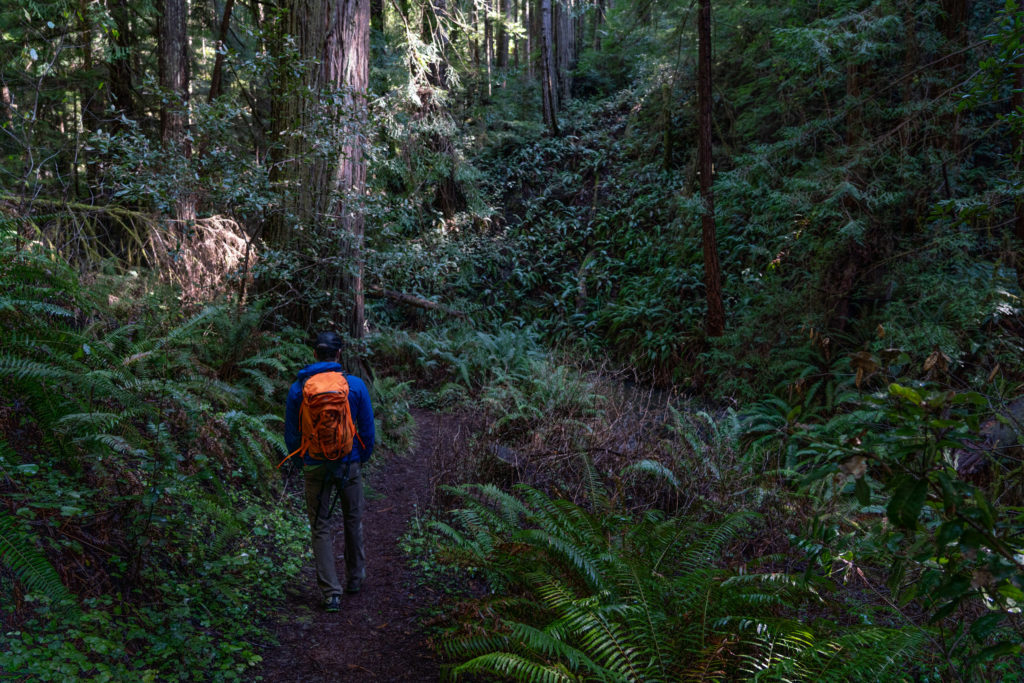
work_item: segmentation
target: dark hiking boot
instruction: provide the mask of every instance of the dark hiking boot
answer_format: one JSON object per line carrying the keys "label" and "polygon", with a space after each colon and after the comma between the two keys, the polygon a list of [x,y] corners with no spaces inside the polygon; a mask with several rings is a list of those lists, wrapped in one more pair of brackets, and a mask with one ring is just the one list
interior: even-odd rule
{"label": "dark hiking boot", "polygon": [[328,597],[325,603],[325,611],[331,613],[340,611],[341,603],[341,595],[333,595]]}
{"label": "dark hiking boot", "polygon": [[350,594],[354,594],[359,592],[361,588],[362,583],[362,579],[358,578],[352,578],[347,582],[346,589],[346,593]]}

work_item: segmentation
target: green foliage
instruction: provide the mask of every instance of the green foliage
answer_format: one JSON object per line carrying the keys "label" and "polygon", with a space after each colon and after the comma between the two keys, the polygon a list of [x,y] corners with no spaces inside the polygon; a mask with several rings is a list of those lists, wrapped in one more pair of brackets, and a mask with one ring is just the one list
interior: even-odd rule
{"label": "green foliage", "polygon": [[475,392],[502,377],[529,375],[533,362],[544,356],[536,336],[529,330],[518,329],[511,325],[502,327],[492,332],[477,330],[465,325],[452,325],[445,327],[438,327],[416,334],[401,331],[378,336],[370,342],[374,355],[380,364],[389,366],[389,371],[403,378],[419,378],[433,384],[448,382],[458,383],[466,392]]}
{"label": "green foliage", "polygon": [[[743,512],[706,525],[684,517],[649,512],[634,516],[613,508],[608,497],[596,488],[588,509],[522,486],[514,496],[491,486],[464,486],[455,491],[465,507],[452,512],[456,524],[434,523],[434,527],[444,540],[440,557],[448,562],[479,573],[491,587],[492,595],[467,599],[452,608],[452,616],[464,615],[453,629],[436,639],[436,647],[452,662],[451,678],[487,672],[512,680],[686,680],[713,675],[730,679],[790,676],[800,680],[874,680],[890,667],[906,666],[922,644],[919,632],[876,627],[853,628],[827,633],[778,615],[780,607],[801,603],[809,594],[804,583],[783,574],[736,573],[722,568],[722,560],[739,535],[749,530],[755,516]],[[871,656],[859,657],[861,647],[875,648]]]}
{"label": "green foliage", "polygon": [[410,391],[411,381],[401,382],[391,377],[374,378],[372,385],[374,396],[373,402],[377,436],[382,445],[398,455],[405,455],[412,449],[415,429],[415,420],[410,411]]}
{"label": "green foliage", "polygon": [[[861,429],[858,433],[828,425],[802,437],[809,441],[805,463],[807,485],[840,488],[854,495],[861,507],[877,516],[861,528],[861,553],[889,564],[888,585],[902,602],[918,600],[928,609],[931,620],[950,630],[958,645],[946,655],[971,670],[985,671],[991,659],[1022,654],[1024,645],[1020,638],[1019,605],[1023,598],[1024,568],[1019,551],[1020,519],[1013,505],[998,505],[987,490],[962,478],[956,471],[956,457],[965,457],[964,443],[978,427],[979,408],[987,407],[986,399],[974,392],[955,392],[920,384],[891,383],[886,390],[861,399],[852,416]],[[889,524],[882,524],[881,512]],[[944,620],[956,614],[954,622]]]}
{"label": "green foliage", "polygon": [[[94,275],[86,288],[76,274],[49,256],[0,246],[0,319],[9,333],[0,360],[2,378],[0,470],[4,478],[1,561],[23,588],[6,580],[3,617],[10,631],[0,669],[37,680],[175,678],[201,671],[216,679],[237,679],[260,658],[250,643],[260,630],[253,611],[280,595],[281,582],[297,571],[304,538],[302,516],[279,507],[270,460],[284,448],[279,433],[280,400],[291,376],[281,360],[299,357],[300,345],[258,329],[259,310],[239,315],[234,307],[211,306],[187,317],[139,277]],[[117,305],[131,295],[132,306]]]}
{"label": "green foliage", "polygon": [[[1024,571],[1020,558],[1019,488],[1001,476],[1000,471],[1019,471],[1014,449],[1002,457],[994,446],[977,442],[980,422],[991,409],[988,400],[976,392],[952,390],[935,380],[949,373],[951,359],[936,349],[922,364],[922,379],[914,379],[912,357],[895,348],[877,354],[861,351],[847,359],[856,376],[845,374],[828,408],[774,397],[754,405],[744,413],[744,439],[753,453],[748,462],[755,467],[779,468],[812,496],[818,516],[809,537],[799,542],[820,566],[877,567],[896,603],[918,605],[942,634],[941,667],[987,678],[1021,656],[1019,607]],[[976,478],[963,464],[989,449],[982,459],[996,475],[990,483]]]}
{"label": "green foliage", "polygon": [[14,573],[18,580],[22,582],[29,592],[45,596],[56,606],[54,612],[74,604],[73,598],[62,583],[53,567],[35,545],[34,535],[25,529],[22,523],[4,511],[0,511],[0,562]]}

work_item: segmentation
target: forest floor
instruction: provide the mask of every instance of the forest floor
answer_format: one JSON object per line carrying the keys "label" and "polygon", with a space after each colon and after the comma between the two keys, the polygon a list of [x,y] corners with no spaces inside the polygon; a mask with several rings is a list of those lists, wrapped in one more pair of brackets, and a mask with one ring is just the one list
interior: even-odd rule
{"label": "forest floor", "polygon": [[[259,676],[272,683],[299,681],[438,681],[439,665],[427,644],[422,624],[422,610],[435,604],[440,594],[415,586],[415,578],[398,544],[415,512],[424,512],[430,503],[433,464],[437,459],[438,449],[455,447],[453,442],[463,430],[450,428],[459,418],[415,409],[416,427],[413,449],[406,456],[374,455],[378,462],[366,474],[367,505],[364,515],[364,542],[367,561],[367,578],[360,593],[343,596],[341,612],[329,614],[323,611],[311,561],[287,591],[288,598],[270,625],[279,645],[268,650]],[[335,543],[338,570],[344,574],[341,514],[337,515]]]}

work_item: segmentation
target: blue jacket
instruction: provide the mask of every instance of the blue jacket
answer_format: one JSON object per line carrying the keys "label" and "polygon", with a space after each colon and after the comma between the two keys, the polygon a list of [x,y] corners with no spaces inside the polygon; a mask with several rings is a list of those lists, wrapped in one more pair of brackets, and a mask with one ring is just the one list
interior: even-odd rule
{"label": "blue jacket", "polygon": [[[353,452],[339,462],[366,462],[371,456],[375,441],[374,417],[368,389],[360,378],[350,375],[345,375],[349,386],[349,406],[359,438],[353,441]],[[300,370],[296,381],[291,387],[287,398],[285,416],[285,443],[290,454],[301,446],[301,435],[299,421],[299,412],[302,401],[302,386],[305,379],[321,372],[342,370],[341,365],[335,362],[317,362]],[[309,464],[321,464],[324,460],[315,460],[304,454],[304,463]]]}

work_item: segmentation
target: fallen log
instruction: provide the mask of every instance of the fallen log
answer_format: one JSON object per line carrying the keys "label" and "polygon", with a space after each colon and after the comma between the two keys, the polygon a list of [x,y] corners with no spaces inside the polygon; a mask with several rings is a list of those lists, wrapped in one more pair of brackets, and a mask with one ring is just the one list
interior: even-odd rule
{"label": "fallen log", "polygon": [[428,300],[408,293],[391,290],[376,286],[371,286],[366,289],[366,295],[374,297],[385,298],[400,303],[428,310],[436,310],[460,318],[466,318],[467,316],[464,312],[454,309],[446,305]]}

